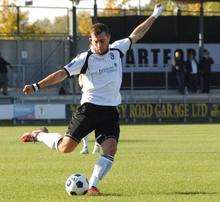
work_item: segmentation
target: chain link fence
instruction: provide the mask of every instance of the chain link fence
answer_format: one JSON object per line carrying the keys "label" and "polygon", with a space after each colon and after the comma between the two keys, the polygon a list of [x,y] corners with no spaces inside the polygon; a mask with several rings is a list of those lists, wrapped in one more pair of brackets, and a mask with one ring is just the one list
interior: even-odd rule
{"label": "chain link fence", "polygon": [[[39,80],[43,77],[57,69],[68,62],[73,57],[71,43],[72,38],[70,36],[74,35],[73,31],[75,25],[77,37],[72,41],[76,44],[74,51],[77,53],[85,50],[88,45],[88,38],[83,38],[83,36],[88,36],[89,25],[90,27],[94,18],[94,8],[84,8],[76,7],[76,21],[74,21],[73,8],[43,7],[7,6],[0,6],[0,38],[5,41],[0,41],[0,47],[4,57],[13,64],[14,68],[9,71],[9,83],[10,87],[20,89],[22,88],[24,84]],[[128,9],[97,9],[97,17],[137,16],[149,16],[152,12],[152,10],[133,8]],[[125,82],[124,89],[135,90],[136,83],[134,83],[136,75],[132,72],[125,74]],[[174,10],[168,10],[163,13],[164,16],[181,15],[199,16],[199,12],[184,10],[178,13]],[[167,89],[169,88],[169,84],[168,80],[169,74],[167,69],[162,76],[162,81],[158,88]],[[79,91],[78,87],[74,89],[76,85],[68,81],[62,85],[70,92]],[[220,12],[214,11],[216,12],[205,12],[205,16],[219,16]],[[152,88],[152,86],[145,86],[142,88]],[[13,19],[10,24],[9,16]],[[7,24],[3,23],[7,20]],[[88,22],[85,24],[82,22]]]}
{"label": "chain link fence", "polygon": [[[66,38],[71,35],[73,35],[74,26],[76,26],[77,35],[88,35],[88,30],[91,25],[94,18],[101,17],[133,16],[148,16],[152,14],[152,10],[150,9],[137,8],[117,9],[98,8],[96,12],[93,8],[87,8],[75,7],[76,9],[64,7],[46,7],[24,6],[19,6],[11,5],[9,6],[0,6],[0,38],[8,37],[16,38],[20,37],[27,38]],[[187,10],[183,7],[181,8],[169,9],[164,11],[162,15],[165,16],[173,16],[177,15],[190,16],[199,16],[201,12],[192,10]],[[204,16],[220,16],[220,11],[208,11],[204,10]],[[76,16],[76,21],[74,20],[73,17]],[[97,16],[93,15],[97,12]],[[75,16],[73,12],[76,12]],[[76,25],[73,23],[76,22]]]}

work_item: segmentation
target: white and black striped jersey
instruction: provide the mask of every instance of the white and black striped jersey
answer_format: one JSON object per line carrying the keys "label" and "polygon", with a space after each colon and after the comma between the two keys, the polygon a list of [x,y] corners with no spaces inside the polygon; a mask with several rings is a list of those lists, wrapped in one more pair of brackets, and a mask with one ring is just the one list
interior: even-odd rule
{"label": "white and black striped jersey", "polygon": [[73,59],[70,63],[63,67],[65,69],[69,76],[81,74],[82,93],[81,104],[86,103],[92,103],[97,105],[108,106],[116,106],[121,103],[121,99],[120,90],[122,79],[122,58],[124,54],[128,51],[132,43],[130,38],[126,38],[121,40],[115,41],[113,44],[109,45],[109,49],[107,53],[103,55],[99,55],[94,53],[90,50],[82,53]]}

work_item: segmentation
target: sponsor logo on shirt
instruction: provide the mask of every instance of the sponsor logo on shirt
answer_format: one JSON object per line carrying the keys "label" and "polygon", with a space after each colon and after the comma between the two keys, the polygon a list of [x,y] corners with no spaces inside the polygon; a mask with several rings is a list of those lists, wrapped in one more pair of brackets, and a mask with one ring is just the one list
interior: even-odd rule
{"label": "sponsor logo on shirt", "polygon": [[95,72],[91,72],[92,76],[94,74],[100,74],[98,75],[105,73],[109,73],[117,71],[117,67],[116,69],[117,64],[116,66],[112,66],[105,68],[100,68],[99,70]]}
{"label": "sponsor logo on shirt", "polygon": [[115,58],[113,53],[111,51],[110,53],[110,57],[113,61],[114,59]]}

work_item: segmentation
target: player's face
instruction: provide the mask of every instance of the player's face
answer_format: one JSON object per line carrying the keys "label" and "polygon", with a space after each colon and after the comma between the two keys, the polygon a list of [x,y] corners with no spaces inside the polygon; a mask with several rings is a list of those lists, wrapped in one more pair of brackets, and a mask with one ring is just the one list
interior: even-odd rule
{"label": "player's face", "polygon": [[105,33],[102,33],[98,35],[96,35],[93,33],[92,32],[90,40],[91,44],[91,47],[93,51],[97,54],[101,55],[107,52],[109,47],[110,37],[110,35]]}
{"label": "player's face", "polygon": [[176,52],[175,55],[176,58],[180,58],[180,53],[178,52]]}

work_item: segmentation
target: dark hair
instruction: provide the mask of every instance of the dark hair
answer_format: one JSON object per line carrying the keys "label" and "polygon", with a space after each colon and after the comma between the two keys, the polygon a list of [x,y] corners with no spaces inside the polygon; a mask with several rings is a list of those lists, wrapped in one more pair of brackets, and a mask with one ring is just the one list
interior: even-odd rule
{"label": "dark hair", "polygon": [[179,53],[180,55],[181,60],[183,60],[184,55],[182,50],[181,49],[177,49],[176,51],[175,49],[174,56],[176,59],[176,53]]}
{"label": "dark hair", "polygon": [[204,53],[208,53],[210,52],[206,49],[204,49],[203,51]]}
{"label": "dark hair", "polygon": [[97,23],[93,25],[91,29],[90,34],[92,34],[92,33],[96,35],[99,35],[104,32],[105,34],[109,34],[110,36],[110,31],[107,25],[106,25],[102,23]]}
{"label": "dark hair", "polygon": [[181,54],[179,55],[183,55],[183,51],[181,49],[177,49],[177,51],[176,49],[174,53],[178,53],[177,52]]}

